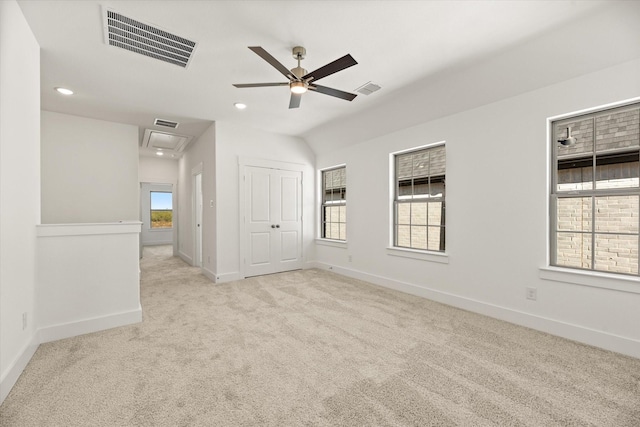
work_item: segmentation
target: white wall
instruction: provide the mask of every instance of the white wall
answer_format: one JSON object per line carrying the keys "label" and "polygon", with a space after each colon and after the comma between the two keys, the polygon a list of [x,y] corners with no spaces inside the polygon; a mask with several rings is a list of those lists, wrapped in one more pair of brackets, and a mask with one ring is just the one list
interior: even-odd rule
{"label": "white wall", "polygon": [[194,246],[193,212],[193,171],[197,170],[202,172],[203,211],[202,226],[202,236],[203,271],[212,278],[216,258],[215,249],[215,221],[214,210],[210,205],[210,201],[215,199],[215,160],[216,124],[214,123],[196,140],[192,142],[179,162],[178,195],[178,243],[179,255],[182,259],[191,264],[195,263]]}
{"label": "white wall", "polygon": [[[316,245],[319,267],[333,266],[336,271],[580,341],[640,357],[640,282],[603,279],[594,284],[620,288],[615,290],[541,278],[541,267],[548,266],[548,197],[547,118],[640,96],[640,59],[504,100],[408,128],[352,146],[317,155],[317,169],[346,162],[347,170],[348,242],[346,248]],[[394,256],[388,253],[390,238],[390,214],[389,153],[444,140],[447,152],[446,237],[448,264]],[[537,302],[525,299],[525,287],[537,287]]]}
{"label": "white wall", "polygon": [[174,159],[166,159],[159,157],[154,157],[139,155],[139,182],[158,183],[177,183],[178,175],[178,160]]}
{"label": "white wall", "polygon": [[315,161],[314,154],[303,139],[258,131],[225,122],[216,124],[216,193],[217,197],[216,210],[217,226],[216,240],[217,248],[216,281],[234,280],[240,277],[240,239],[238,158],[243,157],[303,164],[303,256],[305,261],[313,260],[314,217],[315,210],[314,206],[315,182],[313,165]]}
{"label": "white wall", "polygon": [[138,220],[139,215],[138,152],[138,130],[135,126],[92,119],[58,113],[42,111],[41,167],[42,189],[42,222],[47,224],[60,223],[95,223]]}
{"label": "white wall", "polygon": [[41,342],[46,342],[142,321],[140,301],[138,250],[140,222],[134,222],[91,224],[48,224],[38,226],[38,269],[37,302],[39,317],[38,325]]}
{"label": "white wall", "polygon": [[[11,0],[0,2],[0,236],[0,403],[2,402],[37,348],[36,329],[37,324],[35,287],[36,283],[36,226],[40,221],[40,144],[40,66],[39,47],[16,2]],[[23,329],[23,313],[27,314],[27,326]]]}

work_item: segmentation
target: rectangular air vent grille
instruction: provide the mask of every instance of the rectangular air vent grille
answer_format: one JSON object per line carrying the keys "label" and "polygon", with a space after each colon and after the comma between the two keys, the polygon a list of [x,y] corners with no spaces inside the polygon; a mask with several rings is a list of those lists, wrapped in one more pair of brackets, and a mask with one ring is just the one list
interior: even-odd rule
{"label": "rectangular air vent grille", "polygon": [[110,45],[118,47],[156,59],[186,68],[191,58],[197,43],[122,15],[111,10],[105,9],[105,42]]}
{"label": "rectangular air vent grille", "polygon": [[173,121],[155,118],[154,125],[172,128],[175,129],[178,127],[179,123]]}
{"label": "rectangular air vent grille", "polygon": [[381,89],[381,86],[375,84],[371,82],[369,82],[365,84],[356,89],[355,91],[361,94],[368,95]]}

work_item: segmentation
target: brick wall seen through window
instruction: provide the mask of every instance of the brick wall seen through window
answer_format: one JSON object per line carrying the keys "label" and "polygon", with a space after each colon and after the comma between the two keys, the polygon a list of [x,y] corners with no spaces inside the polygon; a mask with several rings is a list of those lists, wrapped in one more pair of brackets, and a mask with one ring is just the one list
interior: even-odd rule
{"label": "brick wall seen through window", "polygon": [[432,147],[395,155],[395,187],[394,210],[394,246],[398,247],[443,252],[445,248],[445,167],[446,163],[445,146],[441,144]]}
{"label": "brick wall seen through window", "polygon": [[321,223],[321,238],[337,240],[346,240],[346,167],[339,167],[332,169],[322,171],[322,178],[321,176],[322,188]]}
{"label": "brick wall seen through window", "polygon": [[[556,266],[637,275],[639,271],[638,249],[640,234],[640,131],[640,103],[563,119],[553,122],[551,126],[553,150],[552,166],[553,178],[551,193],[551,264]],[[568,127],[576,140],[575,144],[566,146],[557,141],[567,137]]]}

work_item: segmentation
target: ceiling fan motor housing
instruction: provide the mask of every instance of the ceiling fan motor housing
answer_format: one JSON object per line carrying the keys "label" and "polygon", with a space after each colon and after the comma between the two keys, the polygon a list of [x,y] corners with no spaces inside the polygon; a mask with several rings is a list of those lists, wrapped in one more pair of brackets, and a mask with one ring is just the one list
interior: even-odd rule
{"label": "ceiling fan motor housing", "polygon": [[303,68],[298,66],[292,69],[291,70],[294,76],[300,79],[308,73],[306,69]]}

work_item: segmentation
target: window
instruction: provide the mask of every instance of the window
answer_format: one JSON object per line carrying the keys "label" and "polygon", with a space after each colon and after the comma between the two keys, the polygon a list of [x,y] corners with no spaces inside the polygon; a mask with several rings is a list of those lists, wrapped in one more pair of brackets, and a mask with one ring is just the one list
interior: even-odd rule
{"label": "window", "polygon": [[[638,246],[640,235],[640,162],[640,103],[552,121],[551,129],[552,153],[552,183],[550,204],[551,228],[551,264],[556,266],[607,272],[638,275]],[[568,137],[568,131],[575,140],[573,146],[560,143]]]}
{"label": "window", "polygon": [[395,155],[394,237],[394,246],[405,248],[444,252],[445,248],[445,167],[446,163],[445,146],[441,144],[427,148]]}
{"label": "window", "polygon": [[339,240],[346,240],[346,167],[339,167],[333,169],[322,171],[322,195],[321,218],[321,238]]}
{"label": "window", "polygon": [[151,205],[150,214],[150,223],[152,229],[172,228],[172,192],[161,192],[151,191],[150,194]]}

